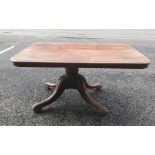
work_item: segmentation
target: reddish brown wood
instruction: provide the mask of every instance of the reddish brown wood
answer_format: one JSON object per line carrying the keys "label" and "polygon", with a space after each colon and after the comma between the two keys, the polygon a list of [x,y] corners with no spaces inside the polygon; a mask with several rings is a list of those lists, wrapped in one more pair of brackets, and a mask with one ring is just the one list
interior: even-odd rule
{"label": "reddish brown wood", "polygon": [[35,103],[33,106],[33,110],[37,113],[41,112],[44,107],[52,103],[58,99],[61,94],[62,94],[65,89],[74,88],[72,89],[77,89],[85,101],[99,112],[106,114],[106,113],[108,110],[107,108],[98,102],[88,95],[86,88],[98,88],[100,86],[101,88],[101,85],[98,85],[90,86],[86,80],[82,75],[78,73],[78,68],[66,68],[66,74],[60,77],[58,83],[55,85],[47,83],[49,87],[50,86],[55,86],[55,89],[52,95],[46,99],[38,103]]}
{"label": "reddish brown wood", "polygon": [[61,43],[47,42],[45,43],[35,43],[30,46],[22,51],[11,58],[11,60],[14,64],[14,65],[22,67],[78,67],[82,67],[107,68],[143,68],[147,67],[150,62],[150,60],[142,54],[135,49],[128,45],[124,44],[113,44],[91,43]]}
{"label": "reddish brown wood", "polygon": [[42,108],[50,104],[59,98],[65,89],[73,88],[78,90],[85,101],[99,111],[105,113],[107,112],[107,108],[100,104],[87,94],[86,88],[92,88],[101,89],[101,85],[97,84],[93,85],[88,84],[85,78],[80,74],[78,74],[78,67],[86,67],[91,68],[89,67],[100,68],[143,68],[147,67],[150,62],[150,60],[142,54],[130,46],[123,44],[113,44],[91,43],[35,43],[30,46],[21,52],[12,57],[11,60],[16,66],[23,67],[66,67],[66,74],[60,77],[58,84],[53,84],[47,83],[48,88],[52,88],[55,87],[55,90],[51,96],[45,100],[41,102],[34,104],[33,108],[35,112],[41,112]]}

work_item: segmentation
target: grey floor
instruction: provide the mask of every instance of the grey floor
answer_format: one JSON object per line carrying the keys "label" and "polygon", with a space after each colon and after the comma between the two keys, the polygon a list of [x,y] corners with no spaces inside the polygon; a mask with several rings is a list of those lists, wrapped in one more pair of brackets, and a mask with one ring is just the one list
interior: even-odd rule
{"label": "grey floor", "polygon": [[[0,51],[1,51],[11,46],[16,46],[13,49],[0,55],[0,125],[68,125],[99,125],[97,126],[112,125],[155,125],[155,30],[79,30],[0,30]],[[100,92],[89,90],[89,93],[97,100],[103,103],[109,109],[109,113],[105,116],[95,113],[83,100],[76,90],[68,90],[54,103],[45,109],[44,113],[36,114],[32,111],[32,107],[33,103],[40,101],[50,95],[51,92],[45,89],[44,82],[56,82],[59,76],[64,73],[64,68],[19,68],[12,65],[10,58],[21,50],[32,43],[37,41],[72,42],[81,42],[126,43],[131,45],[151,59],[151,63],[149,68],[140,70],[118,69],[80,69],[80,73],[84,75],[90,83],[100,82],[103,86],[103,90]]]}

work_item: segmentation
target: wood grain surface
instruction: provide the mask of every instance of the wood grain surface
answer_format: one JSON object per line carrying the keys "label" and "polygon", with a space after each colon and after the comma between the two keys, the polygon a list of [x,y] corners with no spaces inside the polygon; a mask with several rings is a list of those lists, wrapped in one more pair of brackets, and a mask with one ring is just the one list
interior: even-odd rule
{"label": "wood grain surface", "polygon": [[92,43],[63,43],[45,42],[41,42],[39,43],[35,43],[28,47],[11,58],[11,60],[14,64],[15,66],[24,67],[74,67],[78,68],[79,67],[84,68],[82,67],[92,68],[90,67],[97,68],[140,68],[146,68],[150,62],[150,60],[145,56],[129,45],[125,44],[114,44]]}

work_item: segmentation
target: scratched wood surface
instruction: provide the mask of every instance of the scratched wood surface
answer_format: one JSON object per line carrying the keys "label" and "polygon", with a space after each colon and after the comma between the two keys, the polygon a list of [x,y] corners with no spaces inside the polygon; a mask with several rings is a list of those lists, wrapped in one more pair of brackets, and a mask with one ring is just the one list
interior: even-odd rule
{"label": "scratched wood surface", "polygon": [[107,68],[146,68],[150,62],[150,60],[145,56],[129,45],[125,44],[113,44],[91,43],[63,43],[45,42],[35,43],[28,47],[11,58],[11,60],[14,64],[15,65],[21,67],[75,67],[79,67],[84,68],[82,67]]}

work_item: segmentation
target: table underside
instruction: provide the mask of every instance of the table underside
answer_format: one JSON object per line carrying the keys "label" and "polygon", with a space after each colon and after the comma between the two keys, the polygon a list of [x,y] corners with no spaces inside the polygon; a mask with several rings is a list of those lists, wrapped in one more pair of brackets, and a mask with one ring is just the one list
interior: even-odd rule
{"label": "table underside", "polygon": [[91,64],[87,63],[53,63],[49,62],[51,63],[45,62],[47,63],[43,62],[45,63],[37,62],[13,62],[15,66],[20,67],[57,67],[74,68],[115,68],[122,69],[120,68],[125,69],[143,69],[148,67],[148,64],[144,64],[130,63],[132,64],[128,63],[124,64],[120,63],[115,64],[115,63],[108,64],[98,63],[89,63]]}

